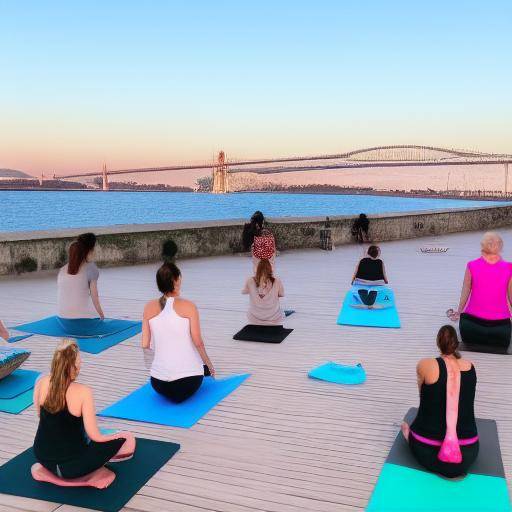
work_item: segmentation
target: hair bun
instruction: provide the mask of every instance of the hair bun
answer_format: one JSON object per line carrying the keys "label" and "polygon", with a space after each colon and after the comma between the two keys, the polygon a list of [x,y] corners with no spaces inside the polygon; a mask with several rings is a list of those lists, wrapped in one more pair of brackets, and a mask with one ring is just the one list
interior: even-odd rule
{"label": "hair bun", "polygon": [[164,262],[173,262],[178,251],[178,248],[176,244],[173,240],[169,239],[164,242],[162,248],[162,258]]}

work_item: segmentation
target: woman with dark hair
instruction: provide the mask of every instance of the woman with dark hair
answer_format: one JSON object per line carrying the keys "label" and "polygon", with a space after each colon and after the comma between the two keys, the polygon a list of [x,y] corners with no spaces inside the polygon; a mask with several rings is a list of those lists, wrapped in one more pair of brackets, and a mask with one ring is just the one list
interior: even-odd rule
{"label": "woman with dark hair", "polygon": [[254,237],[258,235],[261,231],[265,220],[263,215],[261,211],[256,211],[251,217],[250,222],[245,224],[242,235],[242,244],[244,251],[250,251],[252,247],[254,241]]}
{"label": "woman with dark hair", "polygon": [[[81,366],[81,361],[78,346],[74,340],[64,339],[54,353],[50,374],[38,379],[34,389],[34,404],[39,417],[39,424],[33,446],[35,457],[42,466],[58,477],[66,479],[78,478],[89,474],[103,467],[107,462],[117,462],[131,458],[135,450],[135,440],[131,434],[122,432],[110,435],[103,435],[98,428],[92,390],[87,386],[76,382]],[[114,477],[108,469],[104,468],[103,475]]]}
{"label": "woman with dark hair", "polygon": [[153,349],[154,356],[150,372],[153,390],[178,404],[191,397],[201,386],[204,376],[215,376],[215,370],[207,354],[202,337],[198,310],[194,303],[180,297],[182,280],[180,270],[172,261],[174,254],[164,254],[164,263],[158,270],[156,276],[157,286],[162,295],[159,299],[154,299],[146,304],[143,315],[142,349]]}
{"label": "woman with dark hair", "polygon": [[367,255],[359,261],[352,278],[352,284],[373,285],[381,285],[388,284],[388,282],[383,261],[380,258],[381,251],[378,245],[372,245],[368,248]]}
{"label": "woman with dark hair", "polygon": [[258,264],[255,276],[248,278],[241,293],[249,295],[250,300],[250,304],[247,316],[250,325],[283,325],[284,318],[284,314],[281,308],[279,299],[284,296],[284,288],[282,282],[278,277],[274,277],[271,264],[268,260],[262,259]]}
{"label": "woman with dark hair", "polygon": [[364,213],[361,213],[357,219],[353,223],[351,231],[353,235],[359,243],[362,243],[369,240],[368,234],[369,226],[370,221]]}
{"label": "woman with dark hair", "polygon": [[97,284],[99,272],[93,261],[96,237],[93,233],[86,233],[81,235],[70,245],[68,263],[60,269],[57,280],[58,286],[58,317],[65,319],[82,319],[97,318],[104,319],[104,314],[100,303]]}
{"label": "woman with dark hair", "polygon": [[445,325],[438,331],[437,344],[441,356],[435,359],[421,359],[417,366],[417,378],[420,395],[420,403],[417,416],[410,426],[405,421],[402,425],[402,432],[413,454],[420,464],[430,471],[452,478],[464,475],[477,457],[479,449],[478,435],[474,413],[474,402],[477,378],[475,369],[471,361],[462,359],[458,351],[459,343],[455,329],[449,325]]}

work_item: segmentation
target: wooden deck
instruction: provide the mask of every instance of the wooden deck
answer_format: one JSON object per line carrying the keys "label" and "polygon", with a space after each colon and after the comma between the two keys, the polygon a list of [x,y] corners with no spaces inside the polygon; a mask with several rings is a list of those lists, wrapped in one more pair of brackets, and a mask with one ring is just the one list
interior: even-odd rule
{"label": "wooden deck", "polygon": [[[181,451],[129,502],[125,510],[148,511],[255,511],[288,512],[305,510],[320,512],[362,510],[366,505],[405,411],[418,402],[414,367],[418,358],[435,355],[435,335],[439,326],[446,322],[445,309],[456,305],[466,260],[479,255],[479,232],[382,244],[387,270],[396,296],[403,327],[399,330],[340,327],[335,320],[361,247],[342,246],[331,253],[315,250],[282,253],[276,264],[286,290],[285,306],[298,311],[286,323],[295,330],[280,346],[232,341],[233,334],[245,323],[246,297],[239,293],[252,268],[249,257],[231,256],[182,261],[183,295],[197,302],[200,309],[205,341],[219,376],[250,371],[251,378],[189,430],[100,418],[100,424],[129,429],[139,436],[181,443]],[[147,381],[147,374],[137,336],[98,355],[83,354],[81,381],[93,386],[98,409],[113,402]],[[470,354],[478,369],[477,407],[477,416],[497,419],[507,478],[512,474],[512,357],[478,354]],[[157,296],[154,280],[156,265],[103,269],[100,280],[100,292],[107,316],[139,319],[146,300]],[[10,325],[55,313],[56,295],[55,276],[0,280],[1,315]],[[32,445],[37,423],[33,406],[17,416],[0,413],[0,464]],[[307,371],[329,359],[348,364],[363,362],[369,380],[362,386],[341,386],[308,379]],[[47,371],[57,339],[35,336],[16,345],[33,351],[25,367]],[[71,512],[74,507],[0,495],[0,511],[17,510]],[[418,247],[434,242],[451,247],[447,254],[421,254]],[[505,257],[512,258],[512,230],[505,234]]]}

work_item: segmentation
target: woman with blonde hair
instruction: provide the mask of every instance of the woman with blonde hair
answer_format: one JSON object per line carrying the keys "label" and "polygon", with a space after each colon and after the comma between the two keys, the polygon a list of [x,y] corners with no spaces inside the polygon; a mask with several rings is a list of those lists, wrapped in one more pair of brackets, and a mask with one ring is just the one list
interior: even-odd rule
{"label": "woman with blonde hair", "polygon": [[278,277],[274,277],[271,262],[267,259],[261,259],[257,266],[255,276],[248,278],[242,291],[242,294],[248,294],[250,299],[249,309],[247,315],[250,325],[282,325],[284,320],[284,314],[280,306],[279,298],[284,297],[284,288],[282,282]]}
{"label": "woman with blonde hair", "polygon": [[76,382],[81,366],[81,360],[78,346],[74,340],[64,339],[54,353],[50,374],[38,379],[34,389],[34,404],[39,416],[39,424],[33,446],[35,457],[41,465],[60,478],[69,479],[78,478],[89,474],[104,466],[108,462],[117,462],[132,457],[135,447],[135,440],[130,433],[118,433],[111,435],[103,435],[98,428],[92,390],[87,386]]}
{"label": "woman with blonde hair", "polygon": [[501,257],[503,242],[499,234],[492,232],[486,232],[481,241],[481,257],[472,261],[467,264],[459,305],[456,312],[452,309],[447,311],[448,317],[454,321],[459,320],[459,327],[462,340],[469,349],[472,345],[481,350],[496,348],[499,352],[509,350],[512,331],[511,322],[512,286],[512,265]]}

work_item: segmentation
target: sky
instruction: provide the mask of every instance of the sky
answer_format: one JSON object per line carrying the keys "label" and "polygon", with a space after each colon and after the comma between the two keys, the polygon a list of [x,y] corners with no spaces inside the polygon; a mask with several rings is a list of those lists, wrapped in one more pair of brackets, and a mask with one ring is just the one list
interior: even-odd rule
{"label": "sky", "polygon": [[266,1],[104,1],[0,0],[0,167],[59,174],[100,169],[104,162],[111,168],[142,167],[211,160],[221,148],[231,159],[333,153],[371,146],[393,144],[421,144],[512,153],[512,2],[508,0],[450,2],[434,0],[429,2],[366,0]]}

